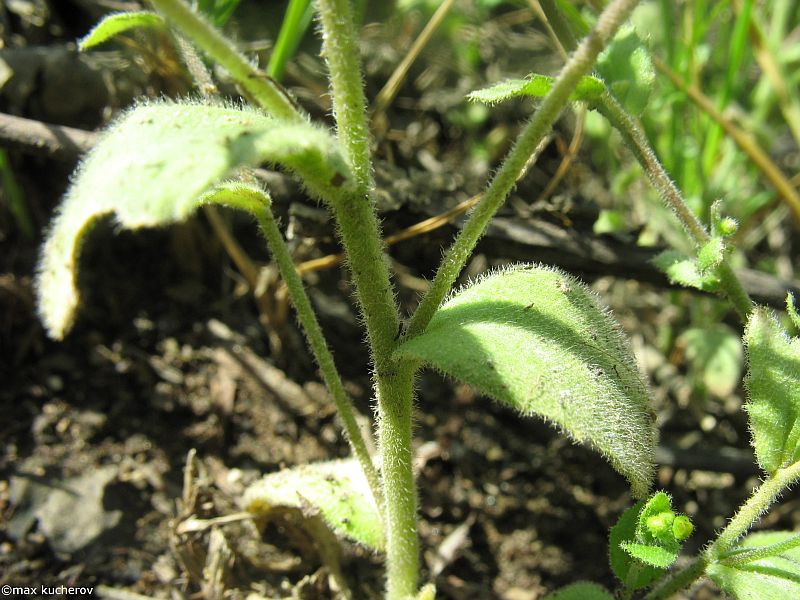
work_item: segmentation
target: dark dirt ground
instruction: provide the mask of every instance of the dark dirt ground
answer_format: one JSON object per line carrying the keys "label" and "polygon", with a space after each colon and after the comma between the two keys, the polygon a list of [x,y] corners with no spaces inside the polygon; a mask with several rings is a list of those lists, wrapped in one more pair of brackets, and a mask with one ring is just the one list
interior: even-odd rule
{"label": "dark dirt ground", "polygon": [[[291,522],[279,522],[259,534],[247,520],[192,530],[191,523],[237,513],[241,491],[259,476],[290,465],[347,455],[332,407],[290,315],[287,320],[273,275],[270,334],[264,330],[249,287],[227,258],[204,215],[172,229],[116,234],[108,224],[97,225],[83,253],[81,281],[85,301],[75,329],[61,344],[47,339],[34,313],[31,280],[42,230],[65,188],[73,164],[11,152],[11,162],[36,225],[35,237],[26,240],[4,208],[0,227],[0,584],[105,586],[100,595],[111,598],[330,598],[328,577],[315,550]],[[537,420],[523,418],[429,372],[420,379],[416,436],[425,577],[433,572],[440,598],[530,600],[580,578],[615,587],[606,559],[607,530],[631,502],[625,482],[598,454],[574,445]],[[676,306],[695,298],[634,281],[593,276],[594,286],[616,310],[652,380],[664,448],[657,481],[695,521],[698,530],[686,546],[690,552],[704,543],[758,481],[749,453],[740,391],[701,407],[691,400],[681,355],[663,356],[654,340],[664,322],[678,328],[686,317]],[[158,40],[144,36],[79,59],[67,43],[84,33],[102,10],[102,1],[24,2],[40,13],[23,14],[2,6],[5,48],[0,56],[15,72],[0,90],[1,111],[60,124],[95,129],[135,95],[181,94],[187,87]],[[445,44],[434,41],[388,114],[391,126],[377,148],[385,172],[378,177],[393,199],[383,207],[387,232],[419,221],[422,203],[435,212],[474,194],[512,135],[527,107],[501,108],[495,119],[475,130],[452,125],[452,112],[465,92],[481,84],[484,73],[463,72]],[[350,391],[363,415],[371,415],[367,361],[345,271],[336,268],[311,274],[307,281]],[[521,74],[514,57],[535,55],[547,66],[557,64],[532,19],[506,13],[473,27],[485,73]],[[392,248],[401,298],[409,310],[453,229],[448,227]],[[300,261],[337,250],[323,212],[288,188],[281,207]],[[365,33],[369,93],[373,97],[419,26],[412,16],[383,28],[369,24]],[[582,190],[608,187],[581,157],[555,197],[538,211],[559,224],[567,215],[578,229],[583,213],[597,214]],[[327,118],[320,63],[312,45],[289,72],[288,84],[312,115]],[[362,549],[345,544],[340,561],[355,598],[380,597],[380,560]],[[565,118],[553,143],[517,194],[517,203],[535,196],[555,171],[574,124]],[[796,492],[763,520],[763,527],[797,528],[800,514]],[[269,261],[248,221],[231,216],[229,223],[254,261]],[[467,270],[472,276],[508,257],[479,254]],[[495,141],[486,159],[467,155],[465,150],[488,135]],[[694,598],[718,597],[711,585],[694,591]],[[242,39],[261,39],[270,35],[241,28]],[[189,478],[183,473],[190,449],[195,456]]]}

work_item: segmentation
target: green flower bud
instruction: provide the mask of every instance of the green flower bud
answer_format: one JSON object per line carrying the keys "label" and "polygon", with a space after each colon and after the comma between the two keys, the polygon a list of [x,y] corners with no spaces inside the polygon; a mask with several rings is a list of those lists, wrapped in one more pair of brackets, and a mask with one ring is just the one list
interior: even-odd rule
{"label": "green flower bud", "polygon": [[693,533],[694,526],[688,516],[680,515],[675,517],[672,523],[672,532],[676,540],[681,541],[686,540]]}

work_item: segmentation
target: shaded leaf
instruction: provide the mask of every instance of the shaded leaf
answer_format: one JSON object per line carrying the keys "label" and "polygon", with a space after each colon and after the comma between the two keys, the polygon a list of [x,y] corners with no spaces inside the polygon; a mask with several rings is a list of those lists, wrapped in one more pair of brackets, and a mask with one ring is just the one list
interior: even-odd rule
{"label": "shaded leaf", "polygon": [[349,459],[304,465],[272,473],[249,487],[245,493],[243,502],[245,510],[258,517],[268,516],[271,510],[281,507],[297,508],[306,511],[318,512],[333,531],[374,549],[382,550],[385,543],[381,517],[361,467],[355,459]]}
{"label": "shaded leaf", "polygon": [[662,574],[665,570],[646,565],[640,566],[634,558],[622,548],[622,544],[633,542],[636,538],[636,532],[639,522],[639,515],[646,502],[640,501],[628,509],[622,514],[617,522],[611,529],[609,535],[609,557],[612,570],[619,580],[627,583],[629,571],[633,565],[637,565],[639,571],[632,589],[640,589],[646,587]]}
{"label": "shaded leaf", "polygon": [[162,17],[155,13],[147,11],[135,11],[131,12],[114,13],[107,15],[79,42],[79,50],[84,51],[99,45],[126,31],[136,28],[166,28],[165,22]]}
{"label": "shaded leaf", "polygon": [[182,220],[197,208],[203,194],[238,168],[266,161],[282,164],[298,173],[312,193],[347,181],[349,174],[334,138],[324,130],[305,123],[288,124],[254,111],[227,107],[162,102],[140,106],[128,112],[112,125],[81,165],[48,233],[38,267],[37,296],[40,314],[49,334],[60,339],[71,325],[78,302],[75,280],[81,239],[95,219],[113,213],[117,224],[124,228],[156,226]]}
{"label": "shaded leaf", "polygon": [[569,585],[559,589],[545,597],[544,600],[613,600],[613,596],[606,589],[599,585],[591,582],[581,581]]}
{"label": "shaded leaf", "polygon": [[708,576],[723,590],[732,596],[741,600],[784,600],[790,598],[800,598],[800,547],[796,546],[787,549],[779,550],[781,544],[797,537],[797,532],[782,531],[778,532],[761,532],[748,535],[736,547],[733,554],[768,547],[776,547],[780,553],[744,563],[726,564],[724,558],[720,562],[712,563],[707,569]]}
{"label": "shaded leaf", "polygon": [[416,359],[473,386],[479,391],[527,414],[537,414],[558,425],[574,439],[599,449],[630,482],[635,495],[642,496],[649,489],[653,471],[654,431],[647,387],[637,368],[628,344],[619,327],[590,291],[575,278],[552,268],[522,265],[495,273],[454,295],[437,312],[424,332],[400,345],[395,358]]}
{"label": "shaded leaf", "polygon": [[[543,97],[549,92],[555,82],[553,77],[536,74],[531,74],[523,79],[511,79],[500,82],[489,87],[470,92],[466,98],[471,101],[495,104],[516,97],[522,96]],[[604,91],[605,87],[602,81],[592,76],[583,76],[569,98],[574,101],[596,99]]]}
{"label": "shaded leaf", "polygon": [[707,390],[718,397],[722,398],[731,394],[736,388],[740,381],[744,355],[740,339],[736,333],[729,327],[723,324],[717,324],[704,328],[690,328],[681,334],[678,340],[686,346],[686,356],[692,364],[692,370],[697,372]]}
{"label": "shaded leaf", "polygon": [[649,49],[641,42],[632,25],[623,25],[609,46],[599,57],[596,67],[612,94],[620,101],[627,111],[635,115],[641,115],[647,105],[655,78],[655,73]]}
{"label": "shaded leaf", "polygon": [[711,273],[702,274],[694,260],[677,251],[667,250],[660,253],[652,259],[653,264],[668,276],[672,283],[707,291],[716,291],[718,287],[718,280],[715,274]]}
{"label": "shaded leaf", "polygon": [[775,317],[763,308],[756,308],[751,315],[744,334],[748,360],[748,371],[745,382],[749,398],[745,408],[748,413],[756,457],[760,466],[769,474],[800,459],[800,338],[790,338]]}

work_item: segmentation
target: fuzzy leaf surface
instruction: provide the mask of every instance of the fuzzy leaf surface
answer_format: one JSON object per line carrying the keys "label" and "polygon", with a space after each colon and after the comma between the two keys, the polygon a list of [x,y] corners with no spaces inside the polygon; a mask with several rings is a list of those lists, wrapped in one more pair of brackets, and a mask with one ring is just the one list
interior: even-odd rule
{"label": "fuzzy leaf surface", "polygon": [[136,28],[162,28],[166,26],[162,17],[155,13],[147,11],[134,11],[130,12],[115,13],[105,16],[79,43],[79,50],[84,51],[97,46],[129,30]]}
{"label": "fuzzy leaf surface", "polygon": [[641,544],[630,542],[624,542],[619,546],[634,558],[639,561],[653,567],[664,569],[670,566],[676,560],[678,553],[670,550],[661,546]]}
{"label": "fuzzy leaf surface", "polygon": [[75,281],[81,240],[95,219],[112,214],[121,228],[136,228],[163,225],[184,219],[202,203],[201,196],[238,168],[265,162],[278,163],[295,171],[313,193],[341,186],[350,176],[335,139],[326,131],[306,123],[288,124],[254,111],[226,107],[161,102],[137,107],[119,118],[104,135],[80,166],[49,230],[38,266],[37,299],[43,322],[52,338],[61,338],[71,325],[79,299]]}
{"label": "fuzzy leaf surface", "polygon": [[646,502],[640,501],[633,506],[625,510],[617,522],[611,529],[609,533],[609,559],[612,570],[618,579],[623,582],[627,582],[630,569],[635,563],[639,569],[633,589],[640,589],[646,587],[662,574],[665,570],[647,565],[641,565],[627,552],[623,549],[622,545],[636,540],[636,532],[639,525],[639,517]]}
{"label": "fuzzy leaf surface", "polygon": [[585,581],[581,581],[569,585],[559,589],[545,597],[544,600],[613,600],[614,597],[603,587],[594,583]]}
{"label": "fuzzy leaf surface", "polygon": [[718,289],[718,279],[714,273],[703,273],[698,267],[696,261],[677,251],[667,250],[660,253],[652,259],[653,264],[668,276],[672,283],[707,291],[714,291]]}
{"label": "fuzzy leaf surface", "polygon": [[790,338],[775,317],[763,308],[756,308],[751,315],[744,336],[748,359],[748,371],[745,381],[749,399],[745,407],[748,414],[756,457],[760,466],[769,474],[800,459],[800,338]]}
{"label": "fuzzy leaf surface", "polygon": [[[723,591],[740,600],[784,600],[790,598],[800,598],[800,547],[796,546],[776,554],[741,564],[727,565],[724,561],[711,564],[707,570],[707,574]],[[797,532],[780,531],[778,532],[761,532],[750,534],[736,547],[735,551],[748,551],[780,544],[797,537]]]}
{"label": "fuzzy leaf surface", "polygon": [[495,273],[455,294],[437,312],[424,332],[402,344],[395,357],[417,360],[472,386],[482,393],[517,409],[526,415],[536,414],[557,425],[574,439],[598,449],[630,482],[635,496],[645,496],[652,480],[655,437],[647,387],[638,370],[628,344],[617,324],[591,291],[570,275],[548,267],[523,265]]}
{"label": "fuzzy leaf surface", "polygon": [[266,517],[272,509],[283,507],[298,508],[305,512],[318,512],[333,531],[376,550],[383,550],[385,542],[381,517],[361,468],[355,458],[303,465],[269,474],[249,487],[245,492],[243,502],[245,510],[258,517]]}
{"label": "fuzzy leaf surface", "polygon": [[[545,97],[554,84],[554,77],[537,74],[531,74],[523,79],[511,79],[502,81],[488,87],[473,91],[466,96],[470,101],[494,104],[513,98],[521,96]],[[596,99],[604,91],[605,87],[602,81],[592,76],[583,76],[580,80],[570,98],[573,101]]]}

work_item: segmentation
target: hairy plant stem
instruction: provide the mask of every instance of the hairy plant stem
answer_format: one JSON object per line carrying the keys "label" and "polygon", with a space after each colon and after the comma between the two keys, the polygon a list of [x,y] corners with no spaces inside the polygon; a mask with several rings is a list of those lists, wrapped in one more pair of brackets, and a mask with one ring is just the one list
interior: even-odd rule
{"label": "hairy plant stem", "polygon": [[543,138],[549,131],[567,103],[580,78],[591,69],[598,55],[605,47],[636,4],[638,0],[613,0],[602,12],[595,27],[572,54],[554,82],[551,89],[532,118],[520,134],[514,146],[509,152],[499,170],[489,185],[481,201],[472,212],[458,236],[446,253],[430,287],[411,319],[407,329],[407,337],[412,337],[422,332],[426,327],[463,268],[493,216],[503,203],[514,186],[528,159]]}
{"label": "hairy plant stem", "polygon": [[[656,156],[641,126],[620,104],[610,93],[605,92],[596,103],[596,107],[620,133],[646,174],[666,205],[672,210],[693,241],[698,250],[710,240],[709,233],[687,205],[679,191]],[[722,290],[731,302],[745,324],[753,308],[753,303],[727,260],[723,259],[717,270]]]}
{"label": "hairy plant stem", "polygon": [[387,500],[386,506],[387,546],[386,600],[404,600],[415,597],[418,591],[419,547],[417,532],[417,506],[416,489],[412,466],[412,403],[415,367],[406,363],[395,367],[395,371],[379,375],[377,385],[379,433],[384,489]]}
{"label": "hairy plant stem", "polygon": [[356,36],[350,0],[318,0],[317,5],[322,25],[323,41],[323,54],[328,64],[330,75],[333,109],[338,135],[360,191],[368,191],[371,184],[370,138],[366,109],[367,105],[363,89],[363,79],[359,55],[359,47]]}
{"label": "hairy plant stem", "polygon": [[735,544],[775,502],[786,489],[800,480],[800,461],[778,470],[766,479],[740,508],[724,529],[702,554],[686,567],[673,573],[665,579],[644,598],[648,600],[660,600],[668,598],[679,591],[686,588],[703,575],[710,564],[720,561],[723,554],[733,548]]}
{"label": "hairy plant stem", "polygon": [[289,295],[314,356],[319,366],[324,382],[330,391],[343,424],[348,441],[364,472],[377,505],[383,506],[383,498],[378,474],[375,468],[355,417],[355,412],[337,369],[334,360],[301,279],[295,268],[291,255],[280,231],[271,209],[268,207],[256,215],[274,260],[287,287]]}
{"label": "hairy plant stem", "polygon": [[382,478],[385,503],[387,570],[387,600],[399,600],[416,596],[418,581],[418,553],[416,495],[412,467],[412,433],[413,367],[393,360],[391,355],[397,345],[400,320],[372,195],[372,175],[369,148],[369,134],[359,55],[349,0],[319,0],[317,4],[323,33],[323,51],[329,67],[333,106],[338,136],[354,177],[354,189],[328,199],[336,218],[364,320],[374,365],[374,381],[376,390]]}
{"label": "hairy plant stem", "polygon": [[150,2],[168,21],[212,59],[226,69],[230,74],[253,99],[257,104],[277,118],[293,121],[305,120],[305,116],[301,114],[292,101],[281,88],[249,62],[243,55],[238,52],[226,38],[203,17],[189,7],[184,0],[150,0]]}

